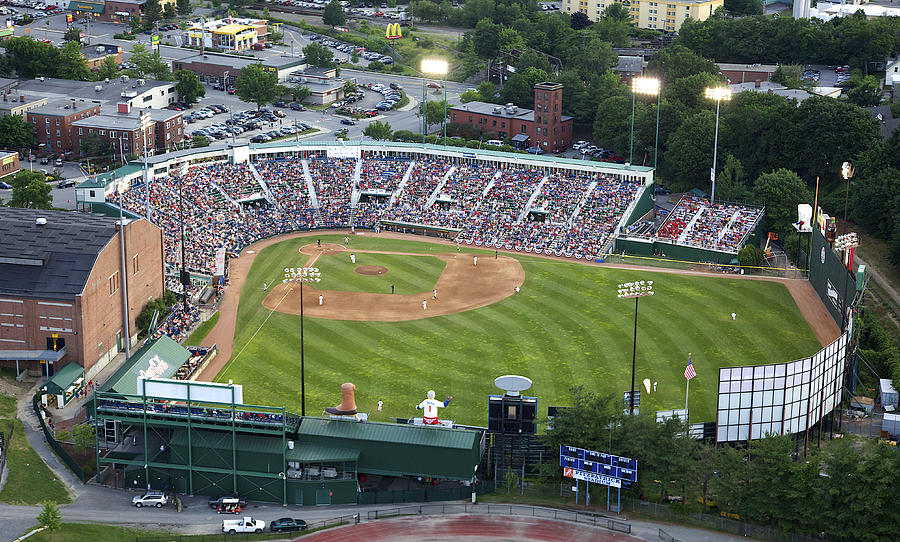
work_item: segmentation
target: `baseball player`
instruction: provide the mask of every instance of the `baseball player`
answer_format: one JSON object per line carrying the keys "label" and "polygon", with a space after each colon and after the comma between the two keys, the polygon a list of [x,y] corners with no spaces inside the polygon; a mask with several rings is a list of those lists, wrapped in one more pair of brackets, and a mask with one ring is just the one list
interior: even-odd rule
{"label": "baseball player", "polygon": [[437,290],[435,289],[433,289],[433,300],[436,300],[437,292]]}
{"label": "baseball player", "polygon": [[473,256],[473,265],[476,266],[477,266],[477,256]]}
{"label": "baseball player", "polygon": [[320,306],[323,305],[323,295],[320,294],[318,297],[319,304]]}
{"label": "baseball player", "polygon": [[416,408],[418,410],[424,410],[423,415],[423,423],[427,425],[439,425],[440,423],[438,419],[438,408],[445,407],[449,404],[453,397],[448,395],[443,403],[434,399],[436,393],[432,390],[427,391],[427,399],[423,400]]}
{"label": "baseball player", "polygon": [[427,310],[427,300],[424,300],[424,298],[422,303],[423,305],[423,311],[426,310]]}

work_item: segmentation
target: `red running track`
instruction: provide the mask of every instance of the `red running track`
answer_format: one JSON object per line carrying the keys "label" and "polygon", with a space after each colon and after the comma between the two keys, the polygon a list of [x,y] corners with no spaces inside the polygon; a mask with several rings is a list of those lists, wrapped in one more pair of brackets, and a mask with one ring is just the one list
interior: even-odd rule
{"label": "red running track", "polygon": [[472,515],[455,515],[451,516],[420,516],[383,520],[327,530],[297,539],[301,542],[448,542],[452,541],[479,542],[513,541],[518,542],[567,542],[571,541],[622,542],[631,542],[637,539],[629,535],[611,532],[601,528],[552,520],[533,518]]}

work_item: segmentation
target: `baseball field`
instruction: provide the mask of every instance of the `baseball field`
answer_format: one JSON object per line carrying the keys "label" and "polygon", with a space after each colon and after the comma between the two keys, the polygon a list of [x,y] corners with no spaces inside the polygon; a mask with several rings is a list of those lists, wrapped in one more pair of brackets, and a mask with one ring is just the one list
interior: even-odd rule
{"label": "baseball field", "polygon": [[[300,302],[298,289],[281,284],[285,267],[318,266],[323,281],[304,286],[306,402],[307,415],[320,415],[325,407],[340,403],[340,383],[355,382],[357,407],[374,421],[416,416],[415,407],[430,389],[455,399],[440,415],[464,424],[486,425],[487,395],[503,393],[492,385],[494,377],[516,373],[531,378],[535,385],[524,394],[538,397],[539,416],[546,416],[546,406],[569,404],[569,387],[578,383],[596,392],[621,394],[630,387],[635,301],[616,298],[618,283],[636,280],[654,280],[655,295],[639,300],[636,385],[646,378],[658,383],[655,393],[642,396],[642,410],[682,409],[685,399],[684,369],[690,351],[697,375],[690,384],[691,421],[714,421],[718,367],[786,361],[813,353],[822,346],[784,283],[723,276],[702,276],[605,267],[515,253],[506,254],[443,243],[395,239],[387,236],[353,235],[345,246],[344,235],[314,235],[259,243],[231,263],[233,287],[241,290],[233,319],[234,347],[222,350],[224,366],[214,379],[243,384],[245,403],[285,406],[292,412],[300,412]],[[225,305],[222,318],[209,339],[224,342],[229,323]],[[383,400],[383,412],[376,411],[377,401]]]}

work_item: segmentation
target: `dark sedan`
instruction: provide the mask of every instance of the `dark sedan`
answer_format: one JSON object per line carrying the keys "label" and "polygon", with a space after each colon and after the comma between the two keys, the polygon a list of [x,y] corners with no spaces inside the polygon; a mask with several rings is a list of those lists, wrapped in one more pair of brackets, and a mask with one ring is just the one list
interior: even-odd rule
{"label": "dark sedan", "polygon": [[281,518],[270,522],[270,528],[272,532],[286,532],[306,530],[308,526],[304,520],[292,518]]}

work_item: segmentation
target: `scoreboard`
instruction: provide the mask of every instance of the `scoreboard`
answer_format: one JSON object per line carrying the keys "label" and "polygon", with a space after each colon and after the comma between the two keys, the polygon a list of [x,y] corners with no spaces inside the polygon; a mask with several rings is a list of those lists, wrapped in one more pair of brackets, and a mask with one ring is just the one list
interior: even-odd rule
{"label": "scoreboard", "polygon": [[621,480],[626,488],[637,480],[637,460],[625,457],[569,446],[560,445],[560,466],[566,469],[572,469],[605,477]]}

